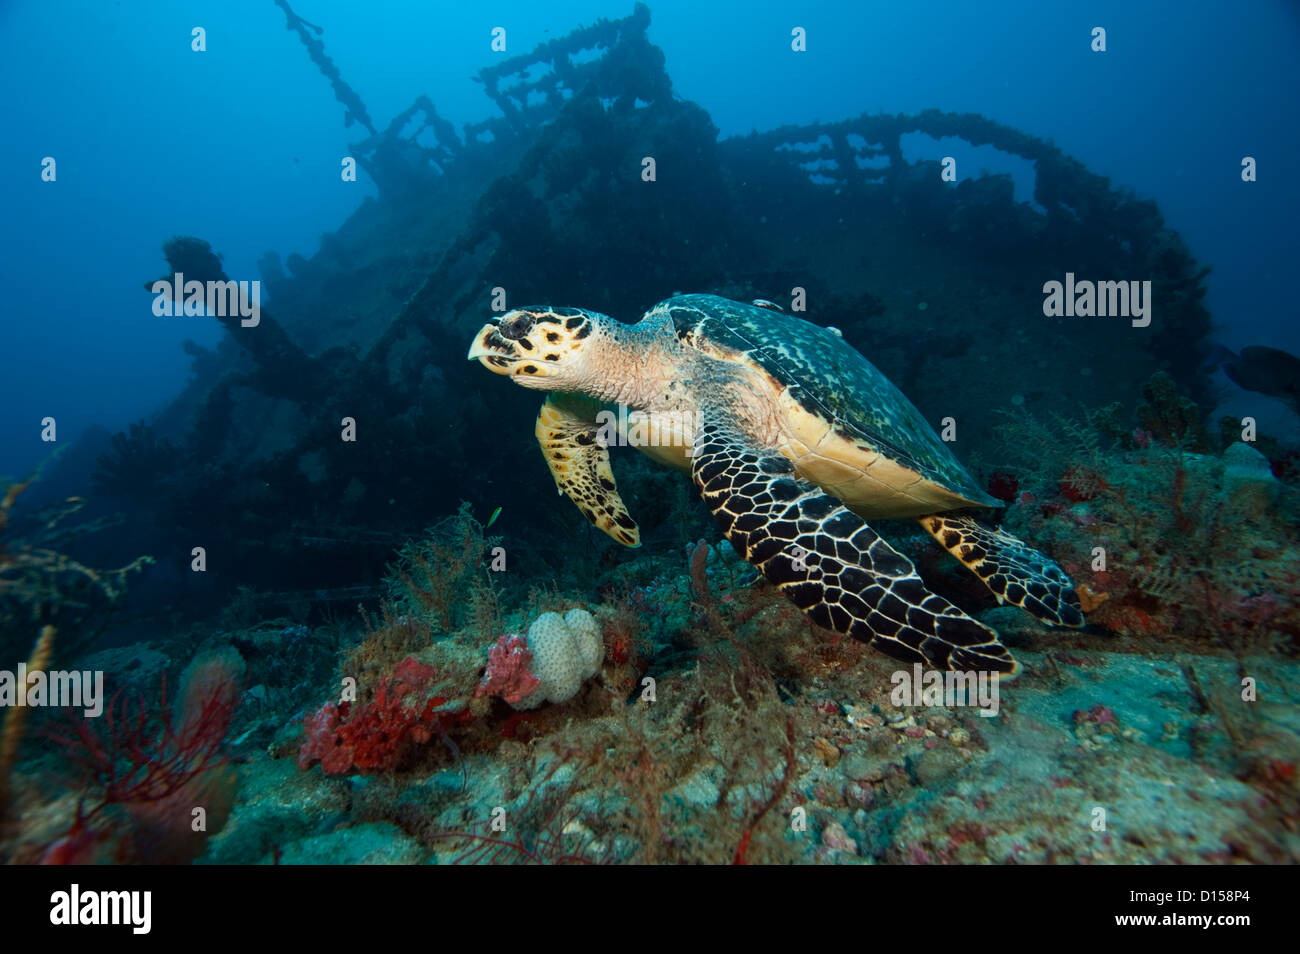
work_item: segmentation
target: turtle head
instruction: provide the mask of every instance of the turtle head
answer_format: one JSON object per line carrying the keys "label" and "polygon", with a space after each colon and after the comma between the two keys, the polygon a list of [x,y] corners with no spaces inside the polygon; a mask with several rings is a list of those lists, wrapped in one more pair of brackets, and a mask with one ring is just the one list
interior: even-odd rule
{"label": "turtle head", "polygon": [[476,334],[468,353],[469,360],[476,359],[491,372],[512,377],[522,386],[544,390],[571,391],[584,390],[593,373],[589,360],[604,335],[599,332],[610,319],[598,313],[575,308],[527,307],[512,310],[484,325]]}

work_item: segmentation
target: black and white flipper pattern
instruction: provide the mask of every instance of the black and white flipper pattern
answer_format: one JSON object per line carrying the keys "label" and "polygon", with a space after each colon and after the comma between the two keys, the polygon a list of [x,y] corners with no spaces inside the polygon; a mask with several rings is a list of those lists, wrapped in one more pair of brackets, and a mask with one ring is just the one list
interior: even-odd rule
{"label": "black and white flipper pattern", "polygon": [[999,602],[1014,604],[1048,625],[1077,628],[1085,625],[1085,618],[1073,583],[1067,574],[1051,559],[1001,528],[988,527],[970,516],[962,514],[937,514],[921,518],[920,522],[948,551],[980,578]]}
{"label": "black and white flipper pattern", "polygon": [[1013,676],[1019,667],[995,633],[925,587],[910,561],[883,541],[865,521],[815,485],[796,477],[792,463],[776,452],[758,449],[727,425],[705,421],[696,432],[691,475],[731,544],[818,625],[867,643],[896,658],[949,670],[987,670]]}

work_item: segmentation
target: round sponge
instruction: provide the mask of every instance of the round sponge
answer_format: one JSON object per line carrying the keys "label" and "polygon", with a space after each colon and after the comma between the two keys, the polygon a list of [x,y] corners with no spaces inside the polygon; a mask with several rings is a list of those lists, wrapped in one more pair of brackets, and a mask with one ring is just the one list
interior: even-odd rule
{"label": "round sponge", "polygon": [[533,658],[528,669],[541,683],[536,689],[513,705],[518,709],[533,709],[545,702],[557,703],[567,701],[575,696],[584,681],[595,675],[603,660],[604,649],[600,625],[592,614],[583,609],[573,609],[563,615],[553,612],[544,613],[530,626],[526,639]]}

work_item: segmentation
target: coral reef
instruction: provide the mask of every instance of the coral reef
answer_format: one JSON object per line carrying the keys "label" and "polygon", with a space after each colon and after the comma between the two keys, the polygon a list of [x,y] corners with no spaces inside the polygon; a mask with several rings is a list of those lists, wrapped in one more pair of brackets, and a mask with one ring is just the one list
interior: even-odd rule
{"label": "coral reef", "polygon": [[244,664],[236,652],[228,650],[198,655],[183,673],[174,711],[167,703],[165,679],[157,708],[119,692],[110,701],[101,720],[72,716],[70,725],[46,733],[78,771],[80,792],[72,819],[62,834],[52,837],[47,819],[45,833],[29,833],[30,840],[18,848],[18,858],[49,864],[82,864],[99,861],[169,864],[190,862],[204,851],[208,835],[221,830],[232,808],[237,784],[222,745],[238,702]]}
{"label": "coral reef", "polygon": [[299,767],[305,769],[318,762],[325,774],[338,775],[354,772],[388,772],[397,769],[410,757],[412,748],[426,744],[433,738],[442,738],[460,716],[459,712],[441,709],[447,704],[447,697],[425,693],[438,674],[434,668],[409,657],[399,664],[392,677],[379,682],[372,699],[358,706],[350,702],[329,703],[305,720],[304,740],[298,756]]}
{"label": "coral reef", "polygon": [[478,693],[499,695],[517,709],[533,709],[547,702],[562,703],[574,697],[584,681],[596,674],[604,657],[604,646],[599,625],[590,612],[574,608],[563,615],[552,612],[542,614],[531,624],[526,637],[504,634],[489,653],[489,661]]}
{"label": "coral reef", "polygon": [[[1018,639],[1026,673],[1000,697],[995,717],[955,704],[899,705],[892,689],[897,664],[813,627],[724,544],[700,542],[652,558],[637,586],[615,589],[589,614],[605,645],[597,674],[564,703],[517,710],[511,703],[536,691],[524,623],[574,605],[547,593],[499,608],[500,628],[489,649],[472,614],[442,631],[421,615],[386,606],[358,637],[337,638],[338,675],[356,678],[356,698],[294,713],[299,701],[283,694],[249,713],[232,745],[239,754],[240,798],[214,836],[171,855],[231,863],[556,864],[619,863],[1169,863],[1278,862],[1300,858],[1300,843],[1287,823],[1298,803],[1295,761],[1300,729],[1283,688],[1296,678],[1297,663],[1255,641],[1230,656],[1189,630],[1144,637],[1049,633],[1002,608],[986,611],[991,623]],[[1067,558],[1086,553],[1088,514],[1104,525],[1125,506],[1154,520],[1134,486],[1182,461],[1184,495],[1244,507],[1236,518],[1258,534],[1286,498],[1249,448],[1210,458],[1158,445],[1088,454],[1101,437],[1083,437],[1018,476],[1024,488],[1007,519],[1032,521]],[[140,813],[94,806],[103,794],[86,798],[88,824],[69,831],[70,804],[44,823],[27,807],[17,856],[83,860],[164,855],[142,845]],[[276,670],[261,657],[331,644],[307,627],[257,625],[233,638],[251,654],[259,679]],[[1080,501],[1061,490],[1063,471],[1101,466]],[[1094,616],[1131,598],[1115,582]],[[1172,531],[1137,522],[1139,544]],[[1257,684],[1257,702],[1240,691],[1243,672]],[[19,781],[20,806],[32,803],[30,782]],[[279,725],[269,746],[257,725]],[[216,798],[187,790],[176,799]]]}
{"label": "coral reef", "polygon": [[473,616],[484,630],[490,632],[496,622],[496,595],[487,572],[486,556],[501,543],[500,538],[485,538],[483,527],[474,516],[470,504],[465,502],[455,514],[441,521],[421,537],[403,547],[388,572],[388,590],[390,603],[398,612],[418,615],[445,632],[450,631],[468,615]]}
{"label": "coral reef", "polygon": [[533,655],[526,636],[505,634],[488,651],[488,661],[482,682],[476,691],[476,695],[496,695],[515,707],[534,694],[541,685],[541,680],[530,671]]}
{"label": "coral reef", "polygon": [[1006,454],[1023,462],[1022,492],[1006,515],[1006,526],[1050,551],[1080,585],[1091,623],[1130,638],[1188,644],[1211,643],[1241,654],[1267,647],[1295,653],[1300,629],[1300,537],[1295,530],[1296,497],[1273,476],[1267,458],[1240,440],[1217,454],[1197,454],[1184,449],[1197,419],[1164,381],[1147,390],[1148,403],[1137,411],[1150,424],[1161,422],[1159,433],[1140,429],[1145,438],[1105,449],[1106,432],[1093,421],[1078,423],[1058,418],[1050,425],[1019,415],[1007,432]]}
{"label": "coral reef", "polygon": [[[834,645],[766,587],[732,586],[721,558],[705,579],[727,628],[685,666],[656,651],[653,689],[642,686],[630,706],[612,676],[620,665],[607,655],[601,678],[564,706],[517,712],[463,703],[472,670],[449,674],[478,641],[472,628],[433,643],[415,660],[403,658],[393,679],[421,681],[438,659],[452,667],[432,677],[441,692],[459,693],[442,711],[468,705],[448,732],[456,742],[406,735],[410,756],[351,794],[351,809],[329,808],[333,836],[285,814],[294,836],[270,849],[263,834],[238,853],[239,809],[221,849],[223,859],[356,860],[474,864],[876,862],[909,863],[1086,863],[1275,861],[1298,857],[1300,843],[1282,821],[1297,802],[1294,755],[1300,730],[1278,689],[1295,677],[1296,662],[1253,654],[1241,661],[1261,684],[1258,704],[1233,699],[1239,664],[1226,658],[1184,656],[1188,670],[1124,651],[1054,647],[1049,655],[1022,648],[1027,668],[992,719],[953,705],[898,706],[891,689],[891,663],[853,643]],[[678,572],[654,590],[664,617],[652,642],[703,626],[683,557]],[[331,775],[305,773],[295,804],[325,804]],[[247,811],[278,811],[266,800],[289,783],[272,773]],[[608,644],[617,617],[610,606],[600,611]]]}
{"label": "coral reef", "polygon": [[[190,347],[196,379],[171,409],[107,443],[98,481],[162,547],[184,553],[199,539],[222,560],[168,584],[178,610],[158,640],[91,656],[116,687],[105,719],[46,728],[56,746],[0,744],[0,783],[10,787],[0,846],[7,860],[262,863],[1271,863],[1300,861],[1296,685],[1300,550],[1292,449],[1274,440],[1215,442],[1200,418],[1209,401],[1204,273],[1152,203],[1123,192],[1044,141],[972,114],[865,116],[721,139],[704,109],[675,97],[644,6],[501,61],[478,76],[499,116],[455,130],[426,96],[379,125],[324,51],[319,29],[276,1],[365,138],[351,148],[380,191],[311,254],[266,255],[261,263],[275,302],[253,336],[225,317],[226,339],[210,352]],[[989,712],[953,702],[905,706],[894,697],[899,665],[815,627],[721,541],[687,482],[642,460],[615,459],[623,496],[636,504],[644,548],[621,551],[554,498],[530,433],[534,402],[512,389],[479,390],[464,366],[462,340],[505,274],[509,301],[570,301],[630,319],[678,287],[774,300],[803,287],[811,320],[836,326],[906,389],[930,420],[961,410],[962,453],[1006,507],[1005,527],[1046,550],[1078,581],[1089,628],[1054,632],[990,601],[978,582],[911,526],[893,536],[939,592],[1003,633],[1025,669]],[[20,484],[0,504],[0,613],[24,655],[35,627],[57,619],[61,652],[81,639],[64,621],[91,590],[112,604],[141,560],[106,574],[66,555],[64,520],[81,502],[6,528]],[[1162,310],[1139,347],[1119,324],[1029,324],[1044,277],[1086,267],[1088,273],[1153,277]],[[933,163],[906,160],[903,139],[916,133],[992,146],[1035,163],[1037,209],[1017,201],[1007,178],[982,175],[947,185]],[[226,280],[220,256],[202,239],[178,236],[163,246],[169,268],[197,280]],[[169,706],[166,676],[198,650]],[[1016,407],[999,448],[990,441],[1000,407]],[[658,161],[659,179],[640,180],[644,157]],[[356,424],[357,441],[339,440],[344,417]],[[143,701],[162,673],[161,704]],[[1073,419],[1080,401],[1108,406]]]}

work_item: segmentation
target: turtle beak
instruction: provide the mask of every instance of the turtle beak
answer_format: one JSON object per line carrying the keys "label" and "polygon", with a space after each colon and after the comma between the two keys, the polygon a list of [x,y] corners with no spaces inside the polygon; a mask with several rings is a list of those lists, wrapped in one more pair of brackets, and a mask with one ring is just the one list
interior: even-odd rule
{"label": "turtle beak", "polygon": [[493,321],[484,325],[476,334],[467,355],[468,360],[479,360],[484,367],[497,374],[511,374],[511,365],[520,358],[515,348],[509,340],[501,336],[499,329],[499,322]]}

